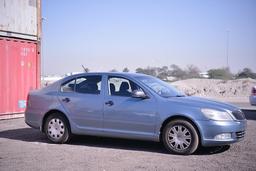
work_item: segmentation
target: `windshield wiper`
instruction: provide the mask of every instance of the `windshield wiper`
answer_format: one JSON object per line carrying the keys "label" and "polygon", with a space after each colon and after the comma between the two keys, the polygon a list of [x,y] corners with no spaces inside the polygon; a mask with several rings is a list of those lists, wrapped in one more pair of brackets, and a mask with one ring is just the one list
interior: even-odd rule
{"label": "windshield wiper", "polygon": [[185,97],[185,95],[177,95],[174,97]]}
{"label": "windshield wiper", "polygon": [[185,97],[185,95],[176,95],[172,96],[162,96],[167,98],[180,97]]}

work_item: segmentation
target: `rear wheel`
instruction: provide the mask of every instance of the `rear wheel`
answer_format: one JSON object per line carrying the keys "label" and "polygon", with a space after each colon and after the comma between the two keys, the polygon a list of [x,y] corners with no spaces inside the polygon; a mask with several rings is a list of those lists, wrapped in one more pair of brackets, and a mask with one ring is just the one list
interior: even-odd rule
{"label": "rear wheel", "polygon": [[71,133],[68,122],[66,118],[62,116],[63,115],[59,113],[55,113],[48,116],[44,125],[44,130],[49,140],[50,140],[55,143],[64,143],[68,142],[71,136]]}
{"label": "rear wheel", "polygon": [[162,138],[163,143],[167,150],[172,153],[185,155],[192,154],[197,149],[199,142],[199,138],[196,130],[193,125],[189,122],[185,120],[174,120],[170,122],[164,127]]}

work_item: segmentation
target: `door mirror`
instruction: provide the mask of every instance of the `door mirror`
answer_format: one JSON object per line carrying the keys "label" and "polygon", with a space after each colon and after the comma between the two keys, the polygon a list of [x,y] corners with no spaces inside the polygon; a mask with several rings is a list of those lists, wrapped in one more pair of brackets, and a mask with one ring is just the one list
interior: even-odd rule
{"label": "door mirror", "polygon": [[137,98],[141,98],[145,99],[149,97],[141,90],[134,90],[132,93],[132,97]]}

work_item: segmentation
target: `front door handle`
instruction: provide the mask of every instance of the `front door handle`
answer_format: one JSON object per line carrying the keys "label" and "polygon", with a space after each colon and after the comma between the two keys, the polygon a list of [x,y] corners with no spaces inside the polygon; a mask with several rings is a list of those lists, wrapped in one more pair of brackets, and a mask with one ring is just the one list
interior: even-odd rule
{"label": "front door handle", "polygon": [[110,100],[110,101],[105,102],[105,105],[111,106],[114,105],[113,101]]}
{"label": "front door handle", "polygon": [[62,101],[67,103],[71,100],[69,98],[63,98]]}

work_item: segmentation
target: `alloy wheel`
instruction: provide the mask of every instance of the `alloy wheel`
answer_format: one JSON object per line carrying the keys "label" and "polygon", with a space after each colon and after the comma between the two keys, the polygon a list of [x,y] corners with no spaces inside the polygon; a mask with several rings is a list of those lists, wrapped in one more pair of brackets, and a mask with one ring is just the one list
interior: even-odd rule
{"label": "alloy wheel", "polygon": [[168,133],[168,137],[167,135],[169,145],[174,149],[178,151],[180,150],[184,150],[188,148],[190,146],[191,142],[191,134],[190,132],[185,126],[181,125],[173,125],[175,126],[171,127]]}

